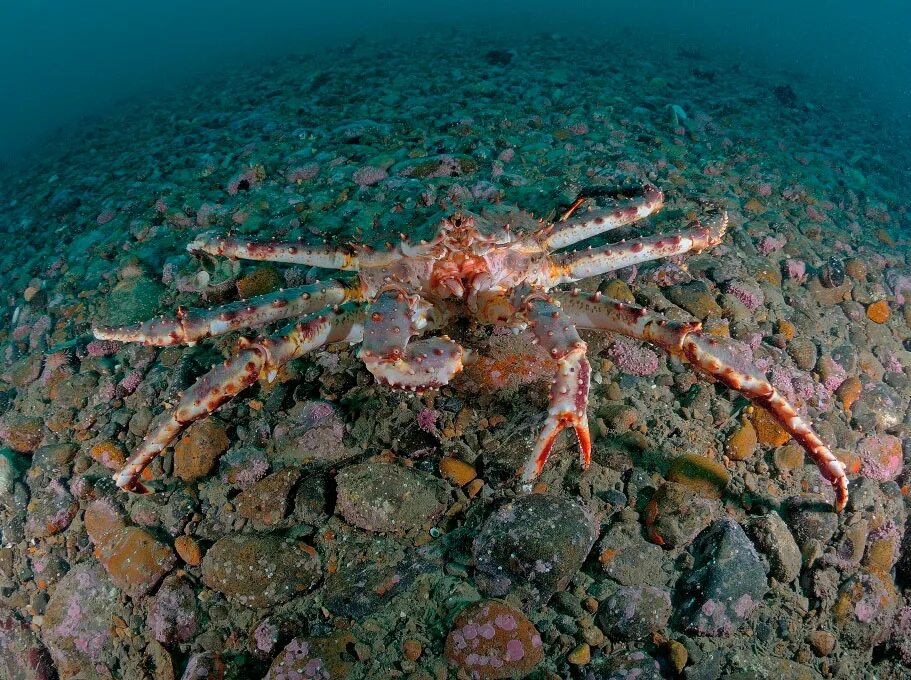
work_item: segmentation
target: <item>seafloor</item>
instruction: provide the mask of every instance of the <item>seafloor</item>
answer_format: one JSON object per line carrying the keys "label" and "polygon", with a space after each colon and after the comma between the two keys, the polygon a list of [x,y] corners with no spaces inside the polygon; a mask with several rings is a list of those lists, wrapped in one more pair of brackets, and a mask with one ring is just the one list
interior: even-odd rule
{"label": "seafloor", "polygon": [[[911,446],[911,268],[907,150],[889,119],[872,112],[857,91],[673,47],[543,35],[513,39],[449,33],[406,44],[359,43],[327,53],[229,73],[157,99],[127,103],[0,172],[0,284],[4,293],[0,338],[0,665],[1,678],[502,678],[892,678],[911,677],[911,541],[906,535]],[[649,180],[667,193],[662,213],[617,236],[673,230],[714,207],[727,208],[733,221],[723,244],[702,254],[588,281],[588,287],[733,336],[805,413],[851,471],[851,499],[843,514],[832,512],[832,490],[797,445],[766,414],[727,389],[700,380],[682,363],[618,338],[586,334],[595,371],[589,411],[595,437],[593,466],[581,474],[574,441],[564,434],[533,494],[524,494],[513,478],[543,420],[551,365],[522,339],[466,325],[449,329],[480,357],[450,387],[419,398],[378,386],[347,345],[316,352],[202,420],[152,466],[154,495],[119,492],[110,478],[159,414],[199,375],[236,348],[237,335],[166,350],[90,340],[91,323],[122,323],[250,296],[330,274],[298,267],[193,259],[183,246],[204,229],[256,236],[382,244],[399,233],[428,236],[435,216],[456,206],[552,216],[583,190]]]}

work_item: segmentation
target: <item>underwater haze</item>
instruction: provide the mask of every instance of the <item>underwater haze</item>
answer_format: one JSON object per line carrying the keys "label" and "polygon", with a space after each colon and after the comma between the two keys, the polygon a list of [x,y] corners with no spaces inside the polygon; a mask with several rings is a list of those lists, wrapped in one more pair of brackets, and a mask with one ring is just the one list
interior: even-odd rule
{"label": "underwater haze", "polygon": [[0,7],[0,427],[0,680],[493,679],[571,680],[898,679],[911,676],[911,6],[902,2],[506,2],[60,2],[33,0]]}

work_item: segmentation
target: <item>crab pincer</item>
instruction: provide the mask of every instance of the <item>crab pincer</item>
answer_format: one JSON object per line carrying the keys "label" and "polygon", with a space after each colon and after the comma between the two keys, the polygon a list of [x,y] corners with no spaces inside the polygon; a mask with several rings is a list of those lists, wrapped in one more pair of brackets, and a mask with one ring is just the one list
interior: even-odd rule
{"label": "crab pincer", "polygon": [[572,427],[576,434],[580,451],[581,468],[587,469],[591,461],[591,439],[587,419],[587,407],[590,382],[590,366],[586,356],[587,345],[580,337],[573,323],[555,303],[545,297],[530,297],[526,302],[526,315],[535,340],[557,361],[557,370],[551,389],[548,413],[543,430],[539,435],[531,454],[522,469],[522,480],[527,482],[538,476],[543,469],[558,434],[567,427]]}

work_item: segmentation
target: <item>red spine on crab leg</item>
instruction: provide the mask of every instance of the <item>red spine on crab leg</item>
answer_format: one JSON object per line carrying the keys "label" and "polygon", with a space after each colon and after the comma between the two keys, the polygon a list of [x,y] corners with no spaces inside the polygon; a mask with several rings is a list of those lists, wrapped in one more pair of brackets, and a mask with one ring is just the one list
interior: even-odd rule
{"label": "red spine on crab leg", "polygon": [[463,350],[458,344],[446,337],[436,337],[410,343],[411,336],[425,328],[430,305],[418,296],[409,295],[398,289],[391,289],[380,293],[368,307],[364,330],[364,339],[359,354],[369,371],[380,381],[392,387],[420,392],[426,390],[438,388],[448,383],[462,368]]}
{"label": "red spine on crab leg", "polygon": [[548,415],[545,424],[523,469],[521,476],[523,481],[530,481],[539,475],[545,464],[559,432],[568,427],[573,427],[578,440],[582,469],[588,469],[591,458],[591,441],[587,418],[587,407],[590,379],[590,366],[586,356],[586,345],[579,336],[574,325],[552,301],[542,298],[532,298],[526,302],[526,314],[535,339],[557,362],[557,372],[551,389]]}
{"label": "red spine on crab leg", "polygon": [[725,338],[710,337],[695,333],[687,335],[681,348],[690,362],[729,387],[739,391],[759,405],[767,409],[807,452],[819,468],[822,475],[835,488],[835,509],[840,512],[845,506],[848,499],[848,483],[845,466],[834,455],[807,423],[800,417],[796,410],[771,384],[768,380],[740,358],[736,347]]}

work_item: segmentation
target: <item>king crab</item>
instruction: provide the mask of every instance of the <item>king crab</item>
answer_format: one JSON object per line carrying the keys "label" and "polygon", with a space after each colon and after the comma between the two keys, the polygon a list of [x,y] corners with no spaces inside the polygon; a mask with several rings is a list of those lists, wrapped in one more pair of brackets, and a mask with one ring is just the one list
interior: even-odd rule
{"label": "king crab", "polygon": [[464,349],[447,336],[413,339],[468,313],[481,323],[528,330],[557,363],[546,422],[520,475],[526,482],[540,474],[560,430],[571,427],[577,436],[583,470],[590,465],[591,443],[586,413],[591,369],[577,328],[608,331],[644,341],[682,359],[768,410],[808,453],[835,490],[835,508],[842,510],[849,494],[844,466],[796,411],[730,339],[704,334],[698,321],[673,321],[640,307],[593,294],[561,290],[556,287],[655,259],[701,251],[720,243],[728,224],[724,211],[675,234],[639,238],[580,251],[555,251],[654,214],[663,206],[663,193],[649,185],[629,194],[615,207],[576,212],[587,199],[579,197],[558,221],[526,235],[495,227],[464,211],[443,219],[433,240],[378,251],[355,245],[348,249],[277,242],[252,242],[203,234],[188,245],[188,251],[243,259],[290,263],[358,273],[351,281],[330,281],[278,291],[207,310],[179,308],[174,319],[160,318],[125,327],[93,329],[97,338],[157,346],[192,345],[205,338],[294,318],[294,322],[273,335],[256,339],[241,338],[237,354],[198,379],[175,407],[160,414],[145,439],[115,478],[118,488],[141,493],[149,491],[138,479],[144,468],[189,424],[211,412],[262,377],[272,381],[283,365],[330,342],[362,343],[358,355],[381,384],[418,393],[444,386],[463,368]]}

